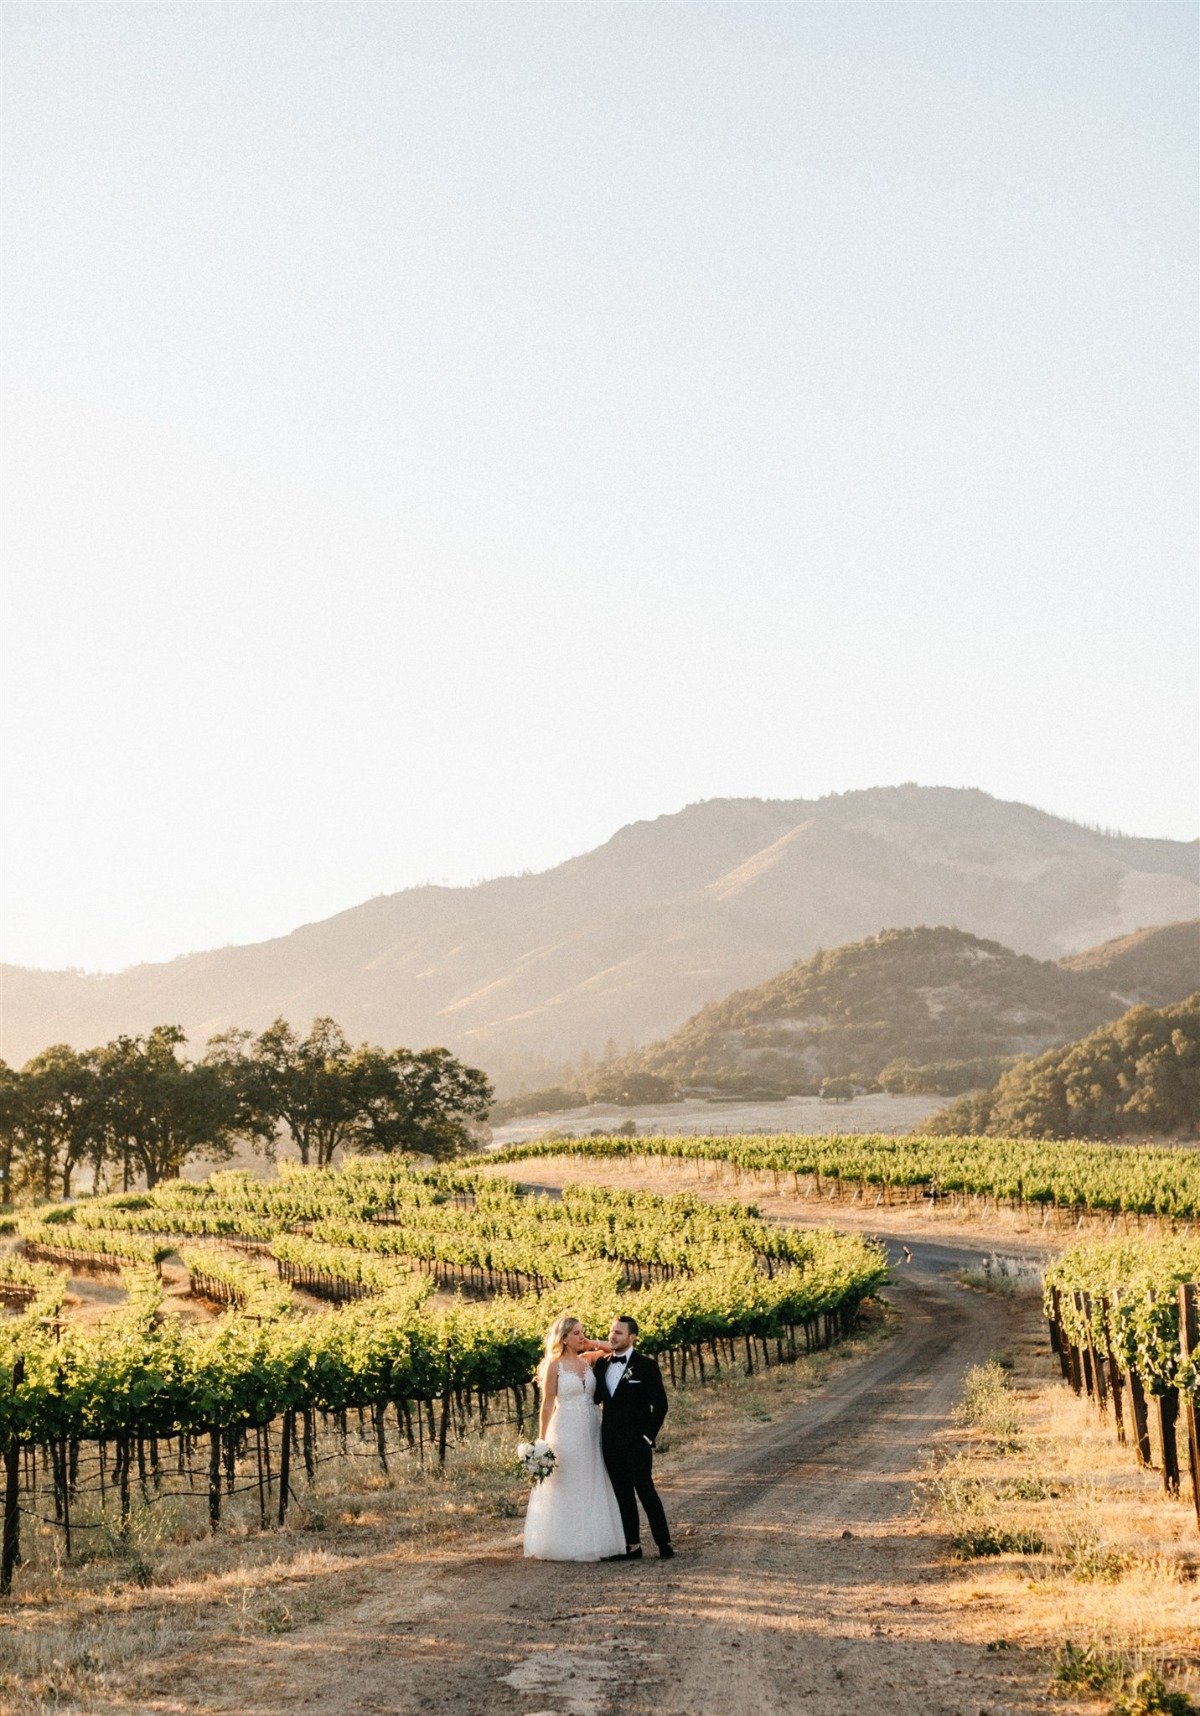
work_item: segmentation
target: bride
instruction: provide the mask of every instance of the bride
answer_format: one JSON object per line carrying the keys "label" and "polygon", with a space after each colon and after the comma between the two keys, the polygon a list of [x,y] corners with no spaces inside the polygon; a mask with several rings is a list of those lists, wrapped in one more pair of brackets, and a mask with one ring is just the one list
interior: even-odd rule
{"label": "bride", "polygon": [[625,1554],[625,1536],[617,1501],[603,1461],[600,1432],[600,1409],[595,1397],[594,1361],[611,1349],[585,1336],[577,1317],[559,1316],[547,1333],[539,1377],[542,1396],[539,1434],[555,1452],[555,1465],[549,1477],[534,1486],[528,1506],[524,1531],[524,1557],[552,1560],[591,1561]]}

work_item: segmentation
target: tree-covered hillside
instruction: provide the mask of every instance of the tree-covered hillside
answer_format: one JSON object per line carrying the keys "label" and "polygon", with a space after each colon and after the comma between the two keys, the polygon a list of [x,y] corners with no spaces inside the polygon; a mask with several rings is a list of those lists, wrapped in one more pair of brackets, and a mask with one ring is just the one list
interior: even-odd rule
{"label": "tree-covered hillside", "polygon": [[790,1093],[814,1092],[828,1079],[878,1080],[896,1090],[941,1089],[949,1093],[992,1082],[1011,1060],[1082,1035],[1121,1013],[1122,1005],[1101,978],[1015,953],[997,943],[948,927],[891,930],[802,960],[756,988],[736,992],[700,1011],[672,1036],[635,1053],[599,1074],[608,1095],[619,1095],[619,1085],[654,1077],[670,1088],[769,1089]]}
{"label": "tree-covered hillside", "polygon": [[1006,1072],[992,1089],[961,1099],[921,1126],[923,1132],[943,1134],[983,1134],[1008,1137],[1097,1138],[1193,1135],[1200,1131],[1200,991],[1176,1006],[1160,1009],[1137,1007],[1078,1041],[1021,1062]]}

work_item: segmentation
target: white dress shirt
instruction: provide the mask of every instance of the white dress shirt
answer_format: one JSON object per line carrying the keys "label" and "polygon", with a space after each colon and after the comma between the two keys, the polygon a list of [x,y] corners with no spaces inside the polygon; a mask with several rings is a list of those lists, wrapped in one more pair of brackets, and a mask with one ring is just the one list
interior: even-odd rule
{"label": "white dress shirt", "polygon": [[628,1369],[629,1362],[633,1355],[634,1347],[630,1346],[622,1355],[612,1355],[617,1358],[623,1358],[625,1363],[615,1368],[611,1362],[606,1370],[605,1381],[610,1399],[615,1393],[616,1388]]}

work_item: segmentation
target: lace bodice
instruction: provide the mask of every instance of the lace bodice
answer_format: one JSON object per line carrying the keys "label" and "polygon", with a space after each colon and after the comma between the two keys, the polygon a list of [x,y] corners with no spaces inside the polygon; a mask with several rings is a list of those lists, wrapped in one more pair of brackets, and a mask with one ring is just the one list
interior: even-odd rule
{"label": "lace bodice", "polygon": [[581,1376],[560,1363],[558,1369],[557,1392],[557,1404],[559,1408],[593,1403],[595,1396],[595,1375],[590,1365]]}

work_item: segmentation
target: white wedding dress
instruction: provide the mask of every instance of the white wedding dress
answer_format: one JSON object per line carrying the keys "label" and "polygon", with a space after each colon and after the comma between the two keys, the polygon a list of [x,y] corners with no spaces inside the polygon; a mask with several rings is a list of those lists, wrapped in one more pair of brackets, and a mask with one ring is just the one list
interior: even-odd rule
{"label": "white wedding dress", "polygon": [[546,1437],[557,1458],[550,1476],[532,1488],[524,1529],[524,1555],[528,1558],[568,1561],[595,1561],[625,1552],[625,1538],[618,1505],[603,1460],[600,1435],[600,1414],[595,1403],[595,1377],[590,1365],[582,1376],[559,1365],[556,1403]]}

